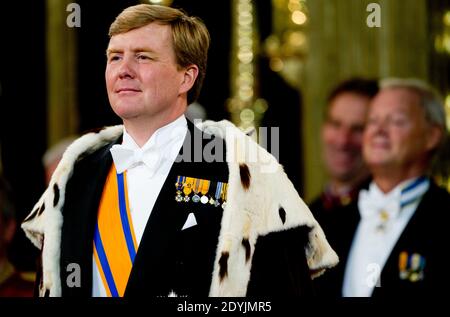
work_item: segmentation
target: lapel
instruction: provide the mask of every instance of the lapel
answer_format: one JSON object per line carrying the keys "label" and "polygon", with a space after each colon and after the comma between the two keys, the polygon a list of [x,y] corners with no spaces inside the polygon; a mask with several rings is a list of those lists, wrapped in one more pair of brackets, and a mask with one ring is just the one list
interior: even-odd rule
{"label": "lapel", "polygon": [[436,203],[433,199],[435,191],[435,186],[431,181],[430,189],[426,192],[416,210],[400,236],[391,253],[381,273],[381,287],[375,288],[372,297],[386,296],[390,296],[398,292],[403,296],[407,295],[409,291],[416,290],[421,287],[423,283],[413,283],[408,280],[401,280],[399,276],[399,257],[401,252],[406,251],[408,254],[417,253],[425,257],[429,268],[431,252],[437,247],[431,243],[429,238],[430,232],[427,230],[432,230],[432,225],[430,220],[434,217],[430,214],[434,211],[432,206]]}
{"label": "lapel", "polygon": [[325,273],[323,277],[319,277],[315,282],[319,288],[319,292],[325,294],[333,296],[341,296],[341,291],[344,279],[345,269],[347,263],[348,257],[353,240],[355,232],[360,220],[360,215],[357,203],[357,198],[352,203],[333,213],[333,216],[328,221],[329,226],[326,227],[330,230],[325,231],[328,241],[339,257],[340,261],[334,268]]}
{"label": "lapel", "polygon": [[[109,151],[114,144],[120,143],[122,138],[120,137],[115,141],[101,148],[83,159],[76,164],[72,176],[67,184],[65,202],[63,211],[64,222],[63,222],[61,238],[61,257],[60,262],[61,266],[62,296],[79,296],[90,297],[92,286],[92,270],[93,238],[98,209],[106,178],[112,163],[112,158]],[[81,287],[68,287],[66,281],[73,271],[67,269],[67,266],[72,263],[80,265],[81,279]]]}
{"label": "lapel", "polygon": [[[213,264],[220,227],[221,215],[216,207],[183,202],[175,202],[175,183],[178,175],[207,179],[228,182],[228,170],[226,162],[213,163],[187,162],[174,162],[156,201],[145,228],[125,292],[125,296],[166,296],[172,291],[192,294],[197,292],[192,290],[186,290],[183,285],[191,285],[191,281],[185,283],[185,276],[195,276],[201,293],[207,296],[213,268]],[[192,142],[194,136],[202,135],[200,131],[188,120],[188,133],[179,154],[189,150],[193,160],[195,141]],[[195,215],[198,225],[186,230],[181,229],[191,211]],[[188,263],[194,258],[197,264],[195,268]],[[201,150],[205,145],[202,138]]]}

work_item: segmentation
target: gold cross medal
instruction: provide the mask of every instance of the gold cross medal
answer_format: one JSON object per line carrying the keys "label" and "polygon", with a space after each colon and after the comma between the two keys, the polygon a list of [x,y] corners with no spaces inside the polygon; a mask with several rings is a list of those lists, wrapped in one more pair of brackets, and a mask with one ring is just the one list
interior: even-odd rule
{"label": "gold cross medal", "polygon": [[177,181],[175,184],[176,190],[176,194],[175,199],[178,203],[179,202],[183,201],[182,193],[182,189],[184,185],[185,179],[185,177],[183,176],[177,176]]}
{"label": "gold cross medal", "polygon": [[190,200],[190,195],[193,189],[194,179],[195,181],[195,179],[191,177],[187,177],[186,180],[185,184],[183,188],[183,192],[185,195],[183,199],[185,202],[189,202]]}

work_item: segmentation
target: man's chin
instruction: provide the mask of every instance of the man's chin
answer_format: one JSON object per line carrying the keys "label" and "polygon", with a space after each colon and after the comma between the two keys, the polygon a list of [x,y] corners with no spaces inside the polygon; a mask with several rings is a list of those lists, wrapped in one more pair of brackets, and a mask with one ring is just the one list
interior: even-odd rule
{"label": "man's chin", "polygon": [[139,117],[140,112],[132,106],[126,105],[119,105],[115,107],[113,107],[115,114],[123,120],[132,120],[138,117]]}

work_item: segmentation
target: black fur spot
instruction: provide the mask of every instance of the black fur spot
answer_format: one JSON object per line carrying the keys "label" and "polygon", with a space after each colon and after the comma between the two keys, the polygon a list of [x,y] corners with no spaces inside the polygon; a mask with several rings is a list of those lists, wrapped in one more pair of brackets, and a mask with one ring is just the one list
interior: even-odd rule
{"label": "black fur spot", "polygon": [[279,215],[281,220],[283,224],[285,224],[286,218],[286,213],[284,209],[283,208],[279,208]]}
{"label": "black fur spot", "polygon": [[41,206],[38,211],[37,216],[40,216],[43,212],[45,209],[45,201]]}
{"label": "black fur spot", "polygon": [[220,270],[219,271],[220,281],[221,281],[227,276],[228,272],[228,264],[229,252],[222,252],[221,256],[219,260],[219,266]]}
{"label": "black fur spot", "polygon": [[315,269],[311,269],[310,268],[309,273],[311,277],[315,276],[321,271],[325,269],[326,268],[317,268]]}
{"label": "black fur spot", "polygon": [[54,199],[53,204],[55,208],[57,204],[58,204],[60,195],[60,191],[58,185],[55,183],[53,187],[54,193]]}
{"label": "black fur spot", "polygon": [[248,262],[250,258],[251,252],[251,247],[248,239],[244,238],[243,237],[242,244],[245,249],[246,257],[246,262]]}
{"label": "black fur spot", "polygon": [[241,163],[239,166],[240,172],[240,176],[242,185],[245,190],[248,190],[250,186],[251,175],[248,167],[245,163]]}
{"label": "black fur spot", "polygon": [[257,129],[253,128],[252,129],[245,132],[246,135],[250,137],[257,131],[255,130]]}
{"label": "black fur spot", "polygon": [[23,222],[26,222],[35,217],[37,212],[38,212],[39,209],[37,208],[35,209],[25,218]]}
{"label": "black fur spot", "polygon": [[97,134],[98,133],[105,129],[105,127],[102,127],[98,128],[94,128],[86,130],[81,134],[93,133]]}

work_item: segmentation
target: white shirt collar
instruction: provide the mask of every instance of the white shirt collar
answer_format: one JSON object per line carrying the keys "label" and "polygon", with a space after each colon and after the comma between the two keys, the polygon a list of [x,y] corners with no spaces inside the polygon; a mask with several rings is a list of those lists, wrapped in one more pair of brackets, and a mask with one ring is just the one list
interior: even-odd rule
{"label": "white shirt collar", "polygon": [[392,201],[399,201],[400,199],[401,191],[403,187],[402,185],[403,183],[398,185],[392,189],[392,190],[387,193],[384,193],[373,180],[370,184],[368,192],[372,199],[376,200],[380,206],[381,206],[388,203]]}
{"label": "white shirt collar", "polygon": [[181,145],[187,132],[187,122],[184,114],[179,118],[155,131],[148,141],[147,141],[141,149],[129,134],[124,127],[122,144],[113,145],[110,150],[117,172],[121,173],[124,171],[143,164],[151,171],[149,178],[160,168],[162,163],[172,161],[177,156],[179,149],[175,145],[180,143]]}
{"label": "white shirt collar", "polygon": [[382,210],[384,210],[389,213],[391,218],[398,216],[403,207],[404,203],[409,201],[412,198],[418,198],[425,193],[429,186],[429,181],[421,177],[416,177],[403,181],[387,193],[382,192],[381,190],[373,180],[371,183],[368,190],[362,190],[360,191],[358,203],[360,212],[362,217],[371,217]]}
{"label": "white shirt collar", "polygon": [[[185,115],[183,114],[175,120],[164,126],[156,130],[146,143],[141,148],[144,151],[156,145],[159,147],[163,146],[168,143],[175,137],[178,136],[185,135],[187,125],[187,121]],[[125,126],[123,128],[123,138],[122,145],[127,148],[135,150],[140,148],[135,141],[127,132]]]}

